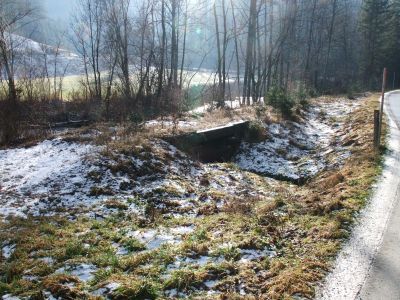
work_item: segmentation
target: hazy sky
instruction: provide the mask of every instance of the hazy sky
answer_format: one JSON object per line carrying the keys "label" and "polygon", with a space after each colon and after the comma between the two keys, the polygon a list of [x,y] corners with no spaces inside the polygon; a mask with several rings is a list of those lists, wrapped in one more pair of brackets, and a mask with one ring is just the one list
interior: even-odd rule
{"label": "hazy sky", "polygon": [[43,2],[46,9],[47,9],[49,17],[56,20],[60,19],[64,21],[68,21],[69,19],[70,13],[72,10],[76,2],[76,0],[44,0]]}

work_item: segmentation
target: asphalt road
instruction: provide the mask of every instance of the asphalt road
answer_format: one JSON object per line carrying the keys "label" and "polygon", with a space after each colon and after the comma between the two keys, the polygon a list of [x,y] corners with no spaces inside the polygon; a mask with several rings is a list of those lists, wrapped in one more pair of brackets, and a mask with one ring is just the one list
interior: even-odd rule
{"label": "asphalt road", "polygon": [[[383,235],[382,242],[375,256],[364,284],[359,292],[358,299],[367,300],[400,300],[400,184],[390,188],[396,191],[394,205],[387,224],[386,230]],[[400,129],[400,92],[396,92],[388,95],[387,100],[387,111],[390,117],[394,122],[398,129]],[[400,139],[400,135],[394,138]],[[395,175],[400,176],[400,172]],[[398,168],[399,166],[394,166]]]}

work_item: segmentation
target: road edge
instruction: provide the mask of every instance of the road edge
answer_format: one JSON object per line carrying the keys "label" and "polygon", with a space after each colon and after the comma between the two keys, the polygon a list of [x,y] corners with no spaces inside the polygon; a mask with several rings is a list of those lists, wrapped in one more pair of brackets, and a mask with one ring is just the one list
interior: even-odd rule
{"label": "road edge", "polygon": [[[362,211],[357,219],[349,240],[344,244],[333,265],[334,269],[328,274],[317,290],[316,299],[321,300],[337,300],[356,299],[367,279],[375,257],[380,247],[396,202],[395,195],[393,195],[393,189],[387,188],[399,183],[400,179],[396,179],[393,175],[393,165],[395,165],[398,172],[400,173],[400,142],[395,140],[396,133],[400,135],[400,124],[395,119],[388,100],[385,106],[385,113],[388,117],[389,124],[388,147],[391,153],[395,153],[395,155],[385,155],[383,171],[378,180],[380,183],[374,189],[366,207]],[[393,91],[385,94],[387,98],[392,94],[400,92],[400,91]]]}

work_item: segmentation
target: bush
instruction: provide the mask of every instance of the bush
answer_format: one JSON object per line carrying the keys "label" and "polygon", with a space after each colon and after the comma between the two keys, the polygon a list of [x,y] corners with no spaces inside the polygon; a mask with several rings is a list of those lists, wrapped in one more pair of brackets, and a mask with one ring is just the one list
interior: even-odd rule
{"label": "bush", "polygon": [[284,117],[290,117],[292,114],[292,110],[295,104],[293,100],[290,96],[283,88],[279,87],[273,87],[268,93],[266,97],[267,100],[267,104],[271,105],[274,109],[278,110]]}
{"label": "bush", "polygon": [[307,89],[302,85],[301,85],[296,94],[296,97],[301,107],[306,108],[308,105],[309,104],[308,99],[310,96],[310,91]]}
{"label": "bush", "polygon": [[183,110],[185,111],[189,111],[198,107],[202,105],[201,97],[203,92],[204,86],[205,85],[197,84],[192,86],[191,86],[184,90],[183,105]]}

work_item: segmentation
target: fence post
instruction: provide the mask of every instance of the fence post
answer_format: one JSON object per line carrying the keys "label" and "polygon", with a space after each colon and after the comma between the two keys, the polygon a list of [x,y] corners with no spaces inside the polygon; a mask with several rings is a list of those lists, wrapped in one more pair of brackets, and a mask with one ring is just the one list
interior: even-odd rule
{"label": "fence post", "polygon": [[379,126],[380,112],[379,110],[375,110],[374,113],[374,149],[377,150],[379,149]]}
{"label": "fence post", "polygon": [[385,96],[385,92],[387,76],[387,70],[388,69],[384,68],[383,73],[382,91],[381,98],[381,104],[379,117],[378,132],[378,148],[381,142],[382,126],[383,118],[384,104]]}

